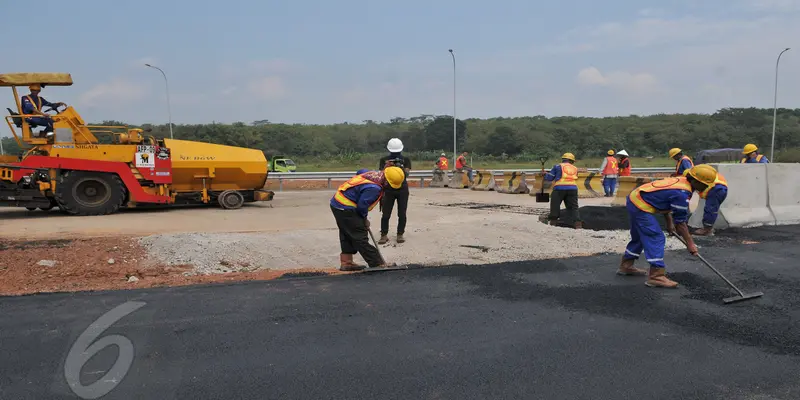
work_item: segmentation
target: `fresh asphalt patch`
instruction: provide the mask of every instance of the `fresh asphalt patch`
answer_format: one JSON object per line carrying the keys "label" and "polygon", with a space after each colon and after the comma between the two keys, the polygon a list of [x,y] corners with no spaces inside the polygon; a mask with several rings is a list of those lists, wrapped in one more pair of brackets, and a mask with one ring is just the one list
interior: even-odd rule
{"label": "fresh asphalt patch", "polygon": [[[513,398],[550,399],[800,399],[800,249],[797,245],[798,225],[722,231],[715,237],[698,239],[701,253],[743,291],[764,291],[761,298],[724,306],[721,299],[734,293],[721,279],[685,251],[667,252],[668,274],[681,284],[676,290],[644,287],[644,278],[615,276],[620,254],[488,265],[422,268],[371,275],[360,274],[287,278],[271,281],[111,292],[56,294],[0,298],[0,399],[89,398],[107,389],[104,399],[147,398],[171,399],[240,398],[330,399],[477,399]],[[81,348],[99,340],[114,342],[83,361]],[[113,369],[114,361],[128,368]]]}

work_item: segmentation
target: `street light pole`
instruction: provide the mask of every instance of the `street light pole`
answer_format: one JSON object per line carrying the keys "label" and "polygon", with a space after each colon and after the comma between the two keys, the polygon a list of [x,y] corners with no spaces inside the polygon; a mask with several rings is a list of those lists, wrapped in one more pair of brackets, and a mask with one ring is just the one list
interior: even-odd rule
{"label": "street light pole", "polygon": [[171,109],[168,83],[166,75],[163,70],[158,67],[154,66],[150,64],[145,64],[145,66],[156,69],[161,72],[162,76],[163,76],[165,81],[166,91],[168,110],[169,124],[170,138],[173,139],[173,130],[171,116]]}
{"label": "street light pole", "polygon": [[457,153],[457,130],[456,107],[456,61],[453,50],[449,48],[449,53],[451,54],[453,61],[453,134],[454,156],[454,162],[453,166],[456,167]]}
{"label": "street light pole", "polygon": [[776,130],[777,104],[778,75],[778,68],[781,56],[785,52],[791,49],[786,47],[779,55],[777,58],[775,72],[774,102],[773,111],[772,141],[771,145],[770,158],[769,157],[770,162],[775,162],[774,155],[775,136]]}

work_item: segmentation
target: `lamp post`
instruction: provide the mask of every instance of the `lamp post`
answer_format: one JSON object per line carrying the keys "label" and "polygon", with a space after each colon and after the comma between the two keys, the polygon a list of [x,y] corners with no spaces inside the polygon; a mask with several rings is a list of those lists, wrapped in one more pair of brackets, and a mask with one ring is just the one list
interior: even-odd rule
{"label": "lamp post", "polygon": [[457,130],[456,107],[456,61],[453,50],[449,48],[449,53],[451,54],[453,62],[453,134],[454,156],[454,161],[453,165],[455,169],[457,157]]}
{"label": "lamp post", "polygon": [[150,64],[145,64],[145,66],[156,69],[161,72],[162,76],[164,77],[166,90],[167,102],[168,110],[169,124],[170,138],[173,139],[173,130],[171,116],[171,109],[169,91],[168,83],[166,75],[163,70],[158,67],[154,66]]}
{"label": "lamp post", "polygon": [[773,115],[772,138],[770,156],[770,162],[775,162],[774,155],[775,136],[776,128],[777,106],[777,100],[778,78],[778,68],[780,60],[782,54],[791,48],[785,48],[779,55],[777,58],[775,72],[774,102],[773,109]]}

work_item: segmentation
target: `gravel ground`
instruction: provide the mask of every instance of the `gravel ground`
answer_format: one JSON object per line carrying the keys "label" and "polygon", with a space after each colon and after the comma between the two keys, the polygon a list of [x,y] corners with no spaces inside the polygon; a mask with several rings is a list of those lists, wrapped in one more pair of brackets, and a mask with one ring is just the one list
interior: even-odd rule
{"label": "gravel ground", "polygon": [[[593,231],[548,226],[538,221],[538,214],[544,211],[544,205],[537,206],[529,196],[510,196],[505,196],[509,203],[522,203],[526,206],[509,205],[496,207],[489,203],[488,208],[476,209],[476,202],[412,202],[409,209],[409,219],[405,243],[397,244],[390,233],[391,242],[380,247],[385,258],[393,263],[422,265],[481,264],[552,258],[563,258],[603,253],[622,253],[629,238],[627,230]],[[154,235],[141,238],[141,243],[157,262],[169,265],[194,265],[195,273],[208,274],[265,269],[281,270],[301,268],[329,268],[338,266],[339,242],[334,220],[326,206],[313,206],[309,211],[308,218],[319,217],[320,229],[304,229],[275,232],[241,233],[186,233]],[[373,211],[371,218],[376,237],[380,214]],[[677,240],[669,238],[667,248],[679,250],[682,246]],[[393,218],[390,229],[395,227]]]}

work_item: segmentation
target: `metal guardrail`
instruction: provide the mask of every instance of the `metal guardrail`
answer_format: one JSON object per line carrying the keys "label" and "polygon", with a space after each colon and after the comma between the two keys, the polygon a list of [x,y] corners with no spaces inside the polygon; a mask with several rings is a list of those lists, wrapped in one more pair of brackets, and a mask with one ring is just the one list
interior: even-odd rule
{"label": "metal guardrail", "polygon": [[[268,179],[277,179],[279,182],[279,191],[283,191],[283,180],[287,179],[292,180],[327,180],[327,188],[331,190],[331,180],[345,180],[351,178],[355,173],[355,171],[344,171],[340,172],[295,172],[283,173],[269,172]],[[657,167],[653,168],[632,168],[631,172],[635,174],[650,173],[662,173],[675,171],[673,167]],[[433,175],[433,170],[426,171],[411,171],[408,178],[420,180],[420,187],[424,187],[424,183],[425,179],[432,179]],[[516,171],[528,174],[541,173],[541,168],[537,169],[518,169],[508,170],[508,172]],[[491,171],[498,175],[503,174],[505,170],[492,169]],[[600,168],[589,168],[588,172],[598,173]],[[453,175],[448,171],[447,178]]]}

